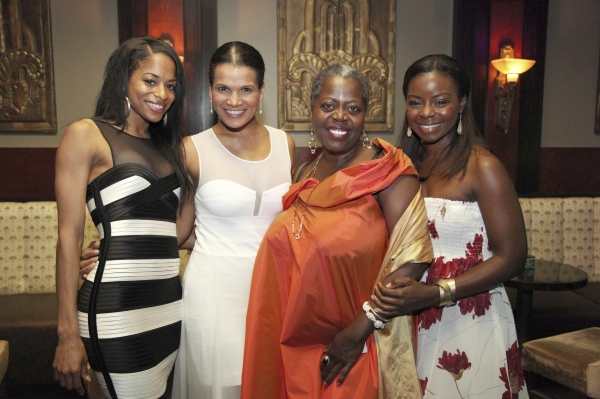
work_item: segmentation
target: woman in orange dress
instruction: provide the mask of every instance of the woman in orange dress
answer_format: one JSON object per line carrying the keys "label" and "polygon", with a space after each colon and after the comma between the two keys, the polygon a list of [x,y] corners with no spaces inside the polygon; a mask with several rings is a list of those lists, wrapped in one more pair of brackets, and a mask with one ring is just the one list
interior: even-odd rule
{"label": "woman in orange dress", "polygon": [[[380,390],[389,398],[421,398],[415,367],[409,323],[405,316],[389,322],[379,319],[368,305],[376,282],[399,276],[420,277],[432,258],[424,207],[416,172],[409,159],[400,150],[381,140],[370,141],[363,131],[370,93],[368,82],[359,71],[346,65],[337,64],[324,69],[314,80],[311,99],[314,134],[322,144],[322,152],[314,161],[300,168],[290,189],[283,199],[284,209],[275,219],[265,235],[256,259],[247,318],[246,340],[242,381],[242,398],[377,398]],[[375,338],[373,332],[378,328],[381,333]],[[398,389],[398,382],[403,382],[403,389]]]}

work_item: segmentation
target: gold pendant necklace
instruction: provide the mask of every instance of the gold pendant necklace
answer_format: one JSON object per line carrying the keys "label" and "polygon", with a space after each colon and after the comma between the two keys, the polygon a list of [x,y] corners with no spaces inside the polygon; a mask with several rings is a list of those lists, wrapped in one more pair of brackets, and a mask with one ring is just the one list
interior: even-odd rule
{"label": "gold pendant necklace", "polygon": [[[334,171],[322,180],[317,183],[309,194],[305,203],[303,200],[303,208],[300,220],[299,229],[297,233],[295,230],[295,220],[297,216],[297,210],[300,197],[300,192],[298,192],[297,196],[294,202],[294,213],[291,225],[291,230],[296,240],[299,240],[302,232],[304,223],[305,217],[309,203],[310,198],[316,189],[319,184],[341,169],[346,163],[353,155],[358,147],[358,143],[350,153],[349,153],[337,167]],[[311,170],[303,180],[305,180],[314,175],[316,171],[323,154],[322,151],[315,164]]]}

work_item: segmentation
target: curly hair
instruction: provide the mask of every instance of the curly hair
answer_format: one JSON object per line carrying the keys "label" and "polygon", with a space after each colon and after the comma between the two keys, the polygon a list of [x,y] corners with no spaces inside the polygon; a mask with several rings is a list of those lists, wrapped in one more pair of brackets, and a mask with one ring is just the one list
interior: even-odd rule
{"label": "curly hair", "polygon": [[320,94],[325,77],[338,76],[345,78],[353,78],[362,86],[362,99],[365,106],[365,111],[367,110],[370,99],[371,90],[367,78],[357,69],[349,65],[339,64],[334,64],[320,71],[313,80],[310,97],[310,102],[311,110],[314,106],[314,99]]}

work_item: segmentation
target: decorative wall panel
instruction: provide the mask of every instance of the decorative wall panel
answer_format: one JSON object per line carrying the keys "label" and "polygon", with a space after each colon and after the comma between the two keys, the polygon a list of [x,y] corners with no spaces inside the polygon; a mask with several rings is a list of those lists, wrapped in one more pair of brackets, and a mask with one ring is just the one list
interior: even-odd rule
{"label": "decorative wall panel", "polygon": [[372,89],[371,99],[367,113],[365,127],[366,131],[393,131],[394,90],[395,24],[396,0],[278,0],[278,127],[287,131],[310,131],[310,92],[313,79],[323,68],[336,63],[342,63],[357,67],[367,78]]}
{"label": "decorative wall panel", "polygon": [[0,132],[19,133],[56,133],[56,117],[50,22],[50,12],[48,0],[1,0],[0,5]]}

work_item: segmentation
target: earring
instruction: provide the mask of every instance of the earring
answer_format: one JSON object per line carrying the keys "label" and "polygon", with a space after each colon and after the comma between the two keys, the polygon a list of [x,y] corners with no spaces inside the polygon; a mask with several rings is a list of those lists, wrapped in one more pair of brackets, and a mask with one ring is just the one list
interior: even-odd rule
{"label": "earring", "polygon": [[263,112],[262,106],[263,100],[260,100],[259,107],[259,114],[262,114]]}
{"label": "earring", "polygon": [[210,112],[212,115],[213,111],[213,106],[212,99],[208,100],[210,101]]}
{"label": "earring", "polygon": [[312,131],[311,130],[310,137],[308,142],[308,146],[310,150],[313,155],[315,154],[317,148],[317,144],[314,136],[314,132]]}
{"label": "earring", "polygon": [[459,113],[459,121],[457,129],[457,133],[459,136],[462,132],[462,113]]}
{"label": "earring", "polygon": [[363,131],[363,135],[362,142],[363,147],[364,147],[368,149],[372,148],[372,143],[368,137],[367,136],[365,132],[366,131]]}
{"label": "earring", "polygon": [[168,113],[165,113],[163,119],[163,126],[166,127],[167,125]]}
{"label": "earring", "polygon": [[127,105],[127,109],[126,111],[125,118],[129,117],[131,110],[131,105],[130,101],[127,96],[125,96],[125,100]]}
{"label": "earring", "polygon": [[412,136],[412,131],[410,127],[408,127],[407,130],[407,136],[410,137]]}

